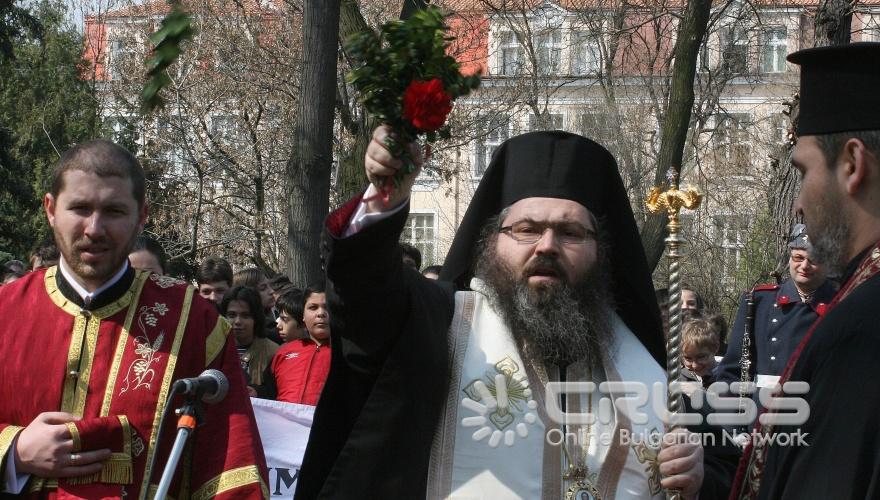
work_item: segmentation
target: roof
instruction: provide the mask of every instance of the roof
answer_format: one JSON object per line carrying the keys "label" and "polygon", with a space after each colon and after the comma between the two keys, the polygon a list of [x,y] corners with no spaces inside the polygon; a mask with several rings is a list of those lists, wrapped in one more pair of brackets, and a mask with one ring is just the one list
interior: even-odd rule
{"label": "roof", "polygon": [[[620,7],[620,0],[436,0],[432,3],[457,14],[486,14],[505,10],[512,11],[530,11],[544,5],[571,11],[594,9],[616,9]],[[202,6],[209,2],[216,8],[227,4],[229,9],[242,9],[247,13],[266,13],[274,11],[283,11],[289,8],[284,0],[205,0],[199,1],[183,0],[184,5],[195,11],[202,10]],[[103,15],[107,18],[147,17],[162,16],[171,9],[167,0],[148,0],[143,3],[112,10]],[[774,7],[789,8],[816,8],[822,0],[752,0],[752,5],[770,8]],[[637,9],[641,7],[652,10],[664,5],[669,8],[681,8],[686,0],[632,0],[626,4],[631,8]],[[880,6],[880,0],[859,0],[855,6]],[[741,0],[712,0],[718,7],[726,2]]]}
{"label": "roof", "polygon": [[[205,10],[210,4],[213,9],[243,10],[247,14],[262,14],[279,11],[284,7],[283,0],[217,0],[201,1],[183,0],[182,3],[185,9],[195,12]],[[137,17],[149,17],[164,16],[170,9],[169,3],[165,0],[148,0],[141,4],[134,4],[109,11],[102,16],[107,19],[113,19]]]}
{"label": "roof", "polygon": [[[545,4],[567,10],[574,11],[592,9],[617,9],[621,7],[621,0],[440,0],[435,3],[453,12],[461,13],[472,12],[478,12],[487,13],[506,10],[511,11],[530,11]],[[819,5],[821,0],[752,0],[751,5],[770,8],[774,7],[793,8],[799,7],[806,8],[815,8]],[[685,0],[634,0],[625,4],[630,8],[638,8],[655,9],[662,6],[670,8],[682,8],[685,4]],[[880,0],[858,0],[856,5],[875,5],[880,6]],[[734,0],[713,0],[713,4],[717,7]]]}

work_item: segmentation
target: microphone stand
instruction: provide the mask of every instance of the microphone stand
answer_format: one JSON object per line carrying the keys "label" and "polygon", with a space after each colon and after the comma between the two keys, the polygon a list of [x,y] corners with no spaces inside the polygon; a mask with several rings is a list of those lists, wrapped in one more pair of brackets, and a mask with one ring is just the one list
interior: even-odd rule
{"label": "microphone stand", "polygon": [[203,423],[202,395],[204,391],[199,389],[195,394],[187,396],[182,407],[178,408],[175,412],[179,417],[177,426],[178,432],[164,469],[156,492],[153,500],[164,500],[170,487],[180,459],[185,448],[186,442],[197,426]]}

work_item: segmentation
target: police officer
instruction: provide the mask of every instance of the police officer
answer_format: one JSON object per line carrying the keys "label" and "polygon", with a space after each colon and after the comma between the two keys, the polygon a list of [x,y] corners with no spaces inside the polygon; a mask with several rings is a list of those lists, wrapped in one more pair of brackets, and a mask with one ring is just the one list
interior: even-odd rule
{"label": "police officer", "polygon": [[[789,246],[789,268],[790,278],[780,285],[773,284],[759,285],[753,289],[753,298],[756,303],[754,320],[751,358],[753,362],[750,368],[749,379],[757,384],[758,388],[775,385],[790,356],[816,319],[825,312],[835,293],[833,282],[829,281],[824,266],[810,259],[812,248],[804,224],[797,224],[792,231]],[[741,380],[741,367],[743,336],[745,330],[747,293],[741,300],[731,334],[728,349],[717,370],[716,380],[730,383]]]}

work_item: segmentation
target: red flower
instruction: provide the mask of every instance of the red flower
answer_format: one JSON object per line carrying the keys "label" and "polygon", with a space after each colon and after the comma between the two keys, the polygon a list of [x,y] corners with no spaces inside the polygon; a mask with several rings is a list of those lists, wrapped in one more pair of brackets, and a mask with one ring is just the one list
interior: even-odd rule
{"label": "red flower", "polygon": [[406,89],[403,98],[403,115],[419,130],[425,132],[435,131],[444,125],[447,116],[452,108],[451,103],[452,97],[444,91],[442,81],[436,78],[428,81],[413,80]]}

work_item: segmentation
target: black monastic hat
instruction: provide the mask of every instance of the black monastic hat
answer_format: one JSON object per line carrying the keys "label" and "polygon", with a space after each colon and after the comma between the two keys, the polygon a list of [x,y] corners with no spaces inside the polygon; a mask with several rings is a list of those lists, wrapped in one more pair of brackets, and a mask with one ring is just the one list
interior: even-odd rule
{"label": "black monastic hat", "polygon": [[534,197],[542,197],[566,199],[580,203],[602,221],[610,247],[611,285],[616,311],[661,366],[665,366],[665,351],[660,316],[644,251],[626,191],[613,156],[603,147],[592,140],[570,133],[556,131],[529,133],[512,138],[498,147],[479,185],[459,227],[443,266],[440,279],[453,282],[460,288],[465,288],[472,277],[480,231],[487,220],[518,200]]}
{"label": "black monastic hat", "polygon": [[880,61],[880,43],[863,42],[842,45],[821,47],[802,50],[788,56],[789,61],[801,66],[800,104],[797,131],[798,136],[829,134],[839,132],[867,130],[880,130]]}

